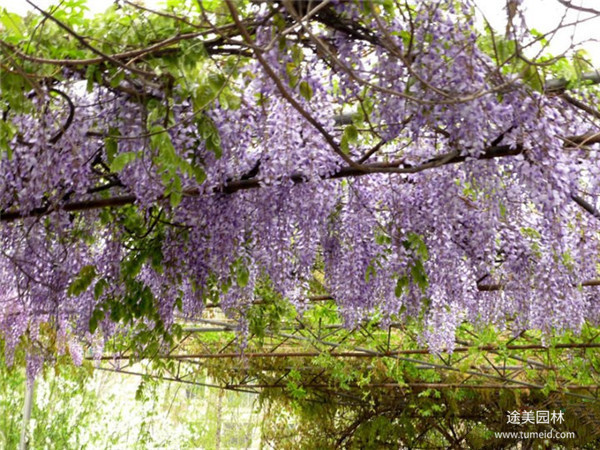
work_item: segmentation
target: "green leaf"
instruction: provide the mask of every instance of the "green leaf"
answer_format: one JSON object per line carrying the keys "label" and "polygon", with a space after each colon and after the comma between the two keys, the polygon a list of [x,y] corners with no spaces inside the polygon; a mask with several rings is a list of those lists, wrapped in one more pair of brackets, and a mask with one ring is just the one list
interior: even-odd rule
{"label": "green leaf", "polygon": [[90,318],[88,326],[90,331],[92,334],[96,331],[100,321],[104,319],[105,314],[101,309],[97,308],[93,312]]}
{"label": "green leaf", "polygon": [[77,277],[71,283],[67,289],[67,294],[70,296],[77,296],[84,292],[90,285],[96,275],[96,268],[92,265],[87,265],[82,268],[79,273]]}
{"label": "green leaf", "polygon": [[377,234],[375,238],[375,242],[379,245],[389,245],[393,242],[392,241],[391,237],[385,234],[381,233],[382,234]]}
{"label": "green leaf", "polygon": [[428,286],[428,280],[425,269],[421,260],[416,260],[411,268],[411,273],[413,280],[423,292]]}
{"label": "green leaf", "polygon": [[176,175],[171,186],[169,198],[171,207],[175,208],[181,203],[182,197],[182,191],[181,178]]}
{"label": "green leaf", "polygon": [[367,283],[370,281],[371,277],[375,277],[377,273],[375,268],[371,263],[367,268],[365,272],[365,282]]}
{"label": "green leaf", "polygon": [[10,32],[11,36],[17,38],[23,36],[23,32],[24,26],[22,18],[17,14],[8,12],[4,7],[0,12],[0,21],[6,30]]}
{"label": "green leaf", "polygon": [[395,296],[399,298],[403,296],[405,292],[406,292],[409,285],[409,281],[407,277],[403,276],[398,279],[395,289]]}
{"label": "green leaf", "polygon": [[348,125],[344,130],[341,140],[340,145],[341,149],[346,153],[349,153],[349,144],[355,143],[358,139],[359,134],[357,129],[355,125]]}
{"label": "green leaf", "polygon": [[201,167],[197,166],[193,166],[192,171],[193,169],[194,177],[195,179],[198,184],[202,184],[206,179],[206,174],[204,170]]}
{"label": "green leaf", "polygon": [[345,128],[344,133],[347,137],[349,143],[355,143],[357,140],[359,135],[356,126],[351,124],[352,125],[349,125]]}
{"label": "green leaf", "polygon": [[15,133],[15,129],[10,122],[4,121],[0,121],[0,157],[2,157],[3,150],[7,155],[9,160],[12,159],[13,152],[11,147],[10,142]]}
{"label": "green leaf", "polygon": [[136,390],[135,397],[136,401],[143,402],[146,398],[145,386],[145,382],[143,379]]}
{"label": "green leaf", "polygon": [[296,66],[300,66],[302,62],[304,57],[302,47],[298,45],[293,45],[291,49],[292,59],[293,61]]}
{"label": "green leaf", "polygon": [[209,83],[205,84],[201,85],[193,92],[192,99],[195,111],[200,111],[206,108],[215,98],[215,93],[213,87]]}
{"label": "green leaf", "polygon": [[538,71],[537,67],[529,63],[523,71],[523,81],[535,90],[539,92],[544,92],[544,82]]}
{"label": "green leaf", "polygon": [[116,302],[111,305],[109,317],[113,322],[117,322],[121,320],[125,315],[124,307],[118,302]]}
{"label": "green leaf", "polygon": [[125,152],[121,153],[115,157],[110,165],[111,172],[118,172],[122,170],[125,166],[135,160],[137,156],[137,152]]}
{"label": "green leaf", "polygon": [[207,149],[208,150],[214,153],[217,158],[220,158],[222,155],[221,141],[219,136],[216,134],[211,136],[207,139],[205,144]]}
{"label": "green leaf", "polygon": [[548,41],[545,34],[531,27],[530,31],[531,33],[541,45],[545,47],[548,45]]}
{"label": "green leaf", "polygon": [[342,136],[340,143],[340,147],[344,153],[348,154],[349,152],[349,146],[347,137],[345,133]]}
{"label": "green leaf", "polygon": [[505,218],[507,214],[507,210],[505,205],[503,204],[505,203],[500,202],[499,204],[500,216],[503,218]]}
{"label": "green leaf", "polygon": [[108,281],[104,278],[102,278],[95,284],[94,289],[94,298],[97,300],[101,297],[104,292],[105,288],[108,287]]}
{"label": "green leaf", "polygon": [[288,76],[289,80],[289,83],[291,87],[295,87],[298,82],[299,77],[296,73],[297,69],[297,67],[294,63],[288,62],[286,65],[286,72]]}
{"label": "green leaf", "polygon": [[92,92],[94,87],[94,83],[102,83],[102,73],[97,65],[89,65],[86,70],[85,77],[87,81],[87,85],[86,86],[87,92]]}
{"label": "green leaf", "polygon": [[111,165],[118,151],[118,141],[117,139],[120,135],[119,129],[115,127],[109,128],[108,137],[104,140],[107,162],[110,166]]}
{"label": "green leaf", "polygon": [[299,89],[300,95],[306,99],[306,100],[310,101],[313,95],[313,90],[309,83],[306,81],[302,81],[299,85]]}
{"label": "green leaf", "polygon": [[502,64],[510,58],[514,56],[516,48],[514,41],[510,40],[506,40],[502,38],[496,38],[496,51],[499,60],[498,63]]}
{"label": "green leaf", "polygon": [[238,266],[236,274],[236,281],[239,287],[244,287],[248,284],[249,278],[249,271],[247,265],[243,263],[242,263],[238,265]]}
{"label": "green leaf", "polygon": [[219,74],[210,74],[208,77],[208,82],[214,94],[218,93],[222,90],[225,85],[226,81],[226,79],[223,75]]}
{"label": "green leaf", "polygon": [[109,83],[111,87],[118,87],[123,80],[125,79],[125,72],[123,69],[119,68],[116,72],[110,79]]}
{"label": "green leaf", "polygon": [[405,248],[413,250],[418,257],[424,260],[428,260],[428,250],[426,245],[421,235],[416,233],[410,232],[407,234],[407,238],[404,244]]}
{"label": "green leaf", "polygon": [[136,277],[139,273],[148,255],[147,251],[132,251],[129,255],[121,264],[121,272],[125,280],[131,280]]}
{"label": "green leaf", "polygon": [[140,301],[138,311],[140,317],[147,317],[151,315],[153,311],[154,298],[150,289],[146,285],[142,290],[140,297]]}

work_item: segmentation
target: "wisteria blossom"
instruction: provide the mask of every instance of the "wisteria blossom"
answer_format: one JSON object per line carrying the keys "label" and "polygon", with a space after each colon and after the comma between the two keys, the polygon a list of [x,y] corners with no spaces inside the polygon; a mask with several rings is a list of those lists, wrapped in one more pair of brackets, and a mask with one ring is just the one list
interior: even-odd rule
{"label": "wisteria blossom", "polygon": [[[383,324],[415,317],[423,322],[422,340],[434,351],[453,350],[455,330],[463,321],[550,332],[579,329],[585,321],[599,320],[597,289],[600,214],[596,210],[600,161],[595,137],[598,119],[542,87],[525,74],[505,69],[476,30],[471,2],[427,1],[395,13],[368,2],[332,1],[311,16],[282,2],[237,10],[233,2],[223,3],[233,34],[206,38],[204,55],[191,65],[203,79],[183,81],[127,72],[128,66],[92,75],[77,67],[67,68],[50,88],[43,85],[26,93],[29,107],[6,110],[3,122],[7,142],[0,154],[0,327],[9,354],[23,339],[30,343],[32,368],[47,354],[35,342],[46,323],[56,330],[57,348],[81,364],[85,342],[99,348],[103,339],[141,322],[151,330],[168,331],[179,317],[199,317],[207,303],[219,303],[227,313],[240,318],[256,299],[258,283],[266,283],[301,311],[308,307],[315,281],[337,304],[348,328],[377,316]],[[2,50],[23,57],[9,44]]]}

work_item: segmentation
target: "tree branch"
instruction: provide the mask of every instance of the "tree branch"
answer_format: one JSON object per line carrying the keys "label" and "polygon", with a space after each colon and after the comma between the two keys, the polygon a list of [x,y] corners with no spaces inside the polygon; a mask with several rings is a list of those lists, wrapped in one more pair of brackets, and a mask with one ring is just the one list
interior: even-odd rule
{"label": "tree branch", "polygon": [[567,101],[567,102],[589,114],[598,119],[600,119],[600,112],[598,109],[591,107],[577,99],[572,97],[566,93],[562,93],[562,98]]}
{"label": "tree branch", "polygon": [[563,0],[557,0],[559,3],[568,8],[577,10],[579,11],[597,15],[600,15],[600,10],[595,9],[573,4],[571,1]]}
{"label": "tree branch", "polygon": [[273,81],[281,94],[300,114],[309,123],[321,134],[332,148],[336,154],[350,166],[354,168],[360,168],[361,166],[353,161],[346,153],[344,153],[336,141],[317,120],[313,118],[287,90],[280,79],[270,66],[268,62],[264,59],[260,50],[254,46],[254,43],[248,31],[238,16],[236,7],[231,0],[225,0],[233,20],[238,27],[242,35],[244,40],[252,48],[257,59],[267,74]]}
{"label": "tree branch", "polygon": [[[416,166],[408,166],[401,162],[379,163],[368,164],[358,167],[344,167],[329,177],[323,177],[323,179],[332,179],[362,176],[370,174],[385,173],[411,174],[446,165],[459,163],[465,161],[467,156],[461,155],[457,150],[431,159],[424,163]],[[87,200],[66,203],[59,209],[70,212],[81,211],[109,207],[117,207],[135,203],[136,198],[133,194],[108,198]],[[248,179],[229,182],[215,189],[215,193],[233,194],[238,191],[259,188],[262,181],[256,177]],[[38,208],[28,212],[24,211],[16,211],[0,212],[0,222],[10,222],[26,217],[44,216],[56,210],[49,208]],[[523,149],[518,146],[512,149],[506,145],[488,148],[479,159],[484,160],[520,154]],[[305,175],[300,173],[294,173],[289,178],[296,184],[307,182]],[[188,189],[183,192],[183,196],[199,196],[199,189]],[[166,197],[160,197],[157,201],[164,199]]]}

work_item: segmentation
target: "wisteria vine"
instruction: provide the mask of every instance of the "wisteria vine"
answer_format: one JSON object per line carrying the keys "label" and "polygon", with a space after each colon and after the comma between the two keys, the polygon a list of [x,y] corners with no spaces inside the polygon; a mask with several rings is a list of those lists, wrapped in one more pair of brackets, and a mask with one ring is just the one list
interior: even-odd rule
{"label": "wisteria vine", "polygon": [[[599,160],[596,135],[599,118],[540,86],[536,67],[518,60],[517,32],[493,43],[476,28],[472,3],[441,0],[405,5],[356,1],[251,3],[223,2],[219,13],[197,10],[199,32],[187,32],[188,48],[203,46],[200,52],[155,44],[147,54],[119,52],[86,66],[65,58],[61,72],[41,79],[32,75],[53,60],[21,46],[22,37],[2,32],[3,100],[0,200],[0,328],[9,355],[23,341],[37,358],[67,351],[80,363],[85,341],[101,353],[103,339],[130,330],[167,336],[178,318],[200,316],[206,303],[216,303],[243,322],[245,309],[256,300],[257,285],[264,282],[303,311],[317,290],[334,298],[349,328],[377,316],[384,325],[391,320],[422,320],[422,340],[434,351],[453,351],[455,330],[463,321],[551,332],[580,328],[585,321],[597,322],[600,312],[594,280],[598,275],[598,228]],[[59,17],[45,12],[49,27],[78,33]],[[572,94],[584,101],[596,88],[585,87]],[[54,344],[37,338],[50,327]],[[497,53],[511,45],[517,46],[507,59]],[[27,85],[24,96],[10,94]]]}

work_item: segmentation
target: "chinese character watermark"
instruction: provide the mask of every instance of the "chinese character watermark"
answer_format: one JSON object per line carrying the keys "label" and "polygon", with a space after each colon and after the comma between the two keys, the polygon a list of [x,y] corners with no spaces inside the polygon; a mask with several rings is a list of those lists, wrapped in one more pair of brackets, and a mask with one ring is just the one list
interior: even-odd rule
{"label": "chinese character watermark", "polygon": [[554,423],[562,423],[564,420],[564,415],[563,411],[557,411],[559,412],[553,411],[551,415],[551,422]]}
{"label": "chinese character watermark", "polygon": [[537,411],[536,414],[536,423],[539,424],[549,424],[550,416],[549,411],[545,410],[546,411]]}
{"label": "chinese character watermark", "polygon": [[521,424],[520,419],[520,412],[518,411],[507,412],[508,416],[508,424],[515,424],[519,425]]}
{"label": "chinese character watermark", "polygon": [[537,424],[559,424],[563,423],[565,419],[564,415],[564,411],[547,411],[549,410],[531,411],[526,410],[520,411],[516,410],[507,412],[507,423],[516,425]]}

